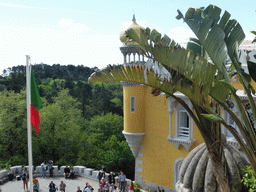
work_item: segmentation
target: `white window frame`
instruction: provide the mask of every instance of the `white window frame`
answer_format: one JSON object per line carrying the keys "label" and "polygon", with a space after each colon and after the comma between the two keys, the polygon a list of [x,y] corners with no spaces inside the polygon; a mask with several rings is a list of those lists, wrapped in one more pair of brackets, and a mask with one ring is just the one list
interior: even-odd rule
{"label": "white window frame", "polygon": [[130,99],[130,112],[133,113],[135,112],[135,105],[136,107],[135,102],[135,96],[131,96]]}
{"label": "white window frame", "polygon": [[[188,113],[184,107],[180,104],[178,104],[176,108],[176,127],[175,136],[177,137],[186,138],[190,137],[191,133],[190,135],[190,127],[193,126],[189,124],[191,124],[191,119]],[[186,113],[186,114],[188,118],[189,123],[188,127],[181,127],[181,113]],[[181,131],[184,129],[188,129],[188,135],[186,136],[180,136],[180,133],[184,131]]]}
{"label": "white window frame", "polygon": [[[183,137],[178,135],[179,131],[179,112],[180,114],[179,108],[179,104],[174,99],[170,97],[169,99],[169,103],[168,110],[170,117],[170,133],[168,137],[167,136],[167,141],[169,141],[175,145],[178,150],[181,145],[186,148],[187,151],[189,151],[191,146],[197,141],[193,140],[193,121],[192,117],[188,114],[189,120],[189,133],[188,137]],[[174,95],[176,96],[183,99],[186,104],[190,107],[191,110],[192,106],[192,105],[188,98],[184,95],[180,93],[178,93]],[[175,110],[175,135],[173,135],[172,130],[174,129],[172,126],[172,120],[174,112]]]}

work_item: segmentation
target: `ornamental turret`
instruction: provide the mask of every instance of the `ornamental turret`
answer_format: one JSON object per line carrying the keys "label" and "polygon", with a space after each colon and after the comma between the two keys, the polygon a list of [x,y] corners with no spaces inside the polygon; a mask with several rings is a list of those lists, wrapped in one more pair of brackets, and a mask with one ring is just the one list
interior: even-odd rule
{"label": "ornamental turret", "polygon": [[[127,81],[121,82],[123,86],[123,93],[124,115],[124,129],[123,133],[130,148],[135,158],[139,158],[138,156],[143,138],[145,134],[145,100],[146,86]],[[140,62],[144,62],[144,57],[141,53],[142,47],[136,42],[126,36],[126,31],[133,28],[135,32],[139,35],[141,29],[146,30],[142,27],[136,23],[136,20],[134,14],[133,16],[132,24],[126,29],[122,31],[121,30],[120,39],[123,44],[120,49],[124,57],[124,65],[132,63]]]}
{"label": "ornamental turret", "polygon": [[[124,64],[131,63],[142,62],[140,61],[144,62],[144,56],[141,52],[142,47],[136,42],[133,40],[129,39],[126,35],[126,31],[130,30],[128,29],[133,29],[138,35],[139,37],[140,33],[140,29],[145,30],[144,28],[137,24],[135,17],[135,15],[133,15],[132,23],[128,28],[121,31],[120,36],[120,40],[123,44],[120,48],[121,51],[124,57]],[[132,54],[132,59],[131,57]]]}

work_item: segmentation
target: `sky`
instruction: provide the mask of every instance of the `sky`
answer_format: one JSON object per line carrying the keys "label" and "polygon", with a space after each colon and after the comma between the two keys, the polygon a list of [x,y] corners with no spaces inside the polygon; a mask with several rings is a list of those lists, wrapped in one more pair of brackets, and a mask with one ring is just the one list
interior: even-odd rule
{"label": "sky", "polygon": [[231,18],[238,20],[247,35],[247,39],[252,39],[255,37],[249,32],[256,29],[255,21],[256,17],[256,0],[203,0],[128,0],[67,0],[0,0],[0,73],[9,67],[20,65],[26,65],[26,59],[25,55],[30,55],[31,59],[31,64],[38,64],[43,63],[51,65],[53,64],[68,65],[68,64],[102,68],[110,64],[123,63],[123,57],[119,48],[122,44],[119,39],[120,32],[131,24],[133,15],[134,14],[139,25],[155,29],[163,34],[167,34],[170,38],[175,40],[180,43],[188,40],[193,34],[187,25],[181,20],[176,19],[178,9],[185,15],[186,11],[191,7],[195,8],[206,7],[210,4],[216,5],[222,9],[222,13],[226,10],[231,14]]}

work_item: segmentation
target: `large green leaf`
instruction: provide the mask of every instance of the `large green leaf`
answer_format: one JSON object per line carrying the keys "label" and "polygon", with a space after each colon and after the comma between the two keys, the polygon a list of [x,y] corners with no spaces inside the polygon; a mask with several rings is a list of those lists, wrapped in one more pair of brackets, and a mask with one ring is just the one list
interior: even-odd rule
{"label": "large green leaf", "polygon": [[208,95],[204,94],[204,89],[206,89],[203,85],[199,86],[195,82],[195,84],[182,75],[177,73],[178,74],[172,76],[163,72],[160,67],[157,70],[158,64],[151,62],[153,61],[148,61],[145,65],[141,64],[133,64],[113,66],[109,66],[102,70],[96,72],[91,75],[88,81],[92,83],[105,81],[109,82],[110,81],[125,81],[134,82],[139,84],[143,84],[155,88],[164,92],[168,95],[173,95],[177,90],[185,95],[192,101],[198,105],[203,107],[209,112],[212,110],[209,104],[208,99]]}
{"label": "large green leaf", "polygon": [[200,114],[203,116],[207,119],[212,122],[219,122],[224,120],[219,116],[220,115],[215,114]]}
{"label": "large green leaf", "polygon": [[[203,14],[198,14],[199,11],[201,13],[202,10],[196,11],[191,11],[194,9],[190,8],[187,12],[185,18],[179,10],[178,13],[178,18],[183,18],[183,19],[193,31],[208,54],[216,67],[226,80],[228,80],[228,75],[226,69],[224,65],[227,57],[226,46],[224,39],[225,38],[225,34],[222,28],[224,24],[223,24],[226,19],[221,18],[221,24],[220,26],[217,24],[220,18],[220,14],[221,10],[216,6],[209,5],[203,12]],[[228,92],[224,92],[222,93],[228,95]],[[229,15],[224,15],[225,18]]]}
{"label": "large green leaf", "polygon": [[[169,38],[165,36],[161,39],[157,37],[162,36],[154,29],[151,34],[149,30],[141,30],[139,39],[132,28],[126,32],[128,37],[138,42],[146,51],[152,53],[153,59],[161,63],[172,75],[177,73],[181,75],[186,79],[191,81],[195,90],[200,90],[198,94],[202,95],[203,101],[202,99],[203,104],[210,94],[211,95],[219,98],[217,99],[223,101],[227,98],[229,91],[225,86],[217,82],[220,78],[223,79],[223,74],[218,71],[218,77],[216,80],[215,76],[217,71],[215,65],[210,63],[202,56],[197,54],[192,51],[182,48]],[[216,93],[215,89],[219,91],[223,94]],[[194,39],[193,42],[201,43]],[[145,39],[149,39],[146,41]]]}

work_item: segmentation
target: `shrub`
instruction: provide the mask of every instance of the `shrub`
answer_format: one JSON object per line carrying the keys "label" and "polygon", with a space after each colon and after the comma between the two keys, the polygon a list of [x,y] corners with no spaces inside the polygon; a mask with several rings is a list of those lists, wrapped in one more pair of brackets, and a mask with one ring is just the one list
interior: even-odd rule
{"label": "shrub", "polygon": [[256,180],[254,176],[254,173],[251,167],[252,166],[247,166],[245,167],[247,168],[243,169],[244,173],[244,175],[241,181],[246,188],[247,186],[247,188],[249,192],[253,192],[256,191]]}
{"label": "shrub", "polygon": [[134,191],[137,192],[142,192],[140,188],[138,187],[138,183],[134,182]]}

